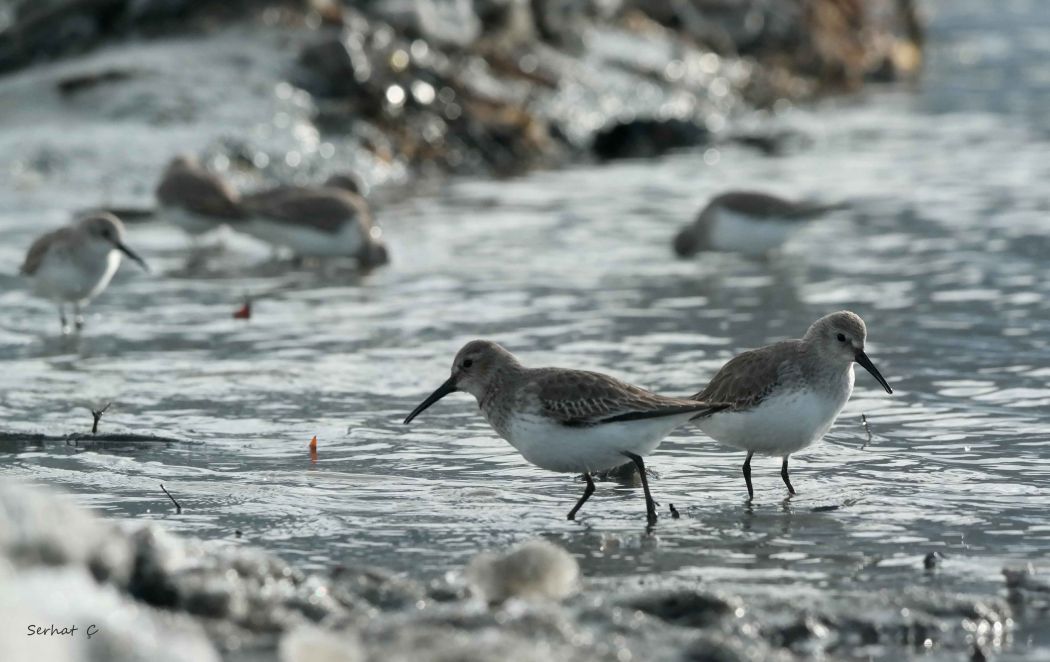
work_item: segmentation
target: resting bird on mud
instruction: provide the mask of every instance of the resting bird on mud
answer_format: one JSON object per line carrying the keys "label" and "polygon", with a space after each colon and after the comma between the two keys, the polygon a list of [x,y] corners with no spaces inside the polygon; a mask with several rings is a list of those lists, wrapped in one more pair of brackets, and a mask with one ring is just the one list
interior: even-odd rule
{"label": "resting bird on mud", "polygon": [[752,255],[762,255],[778,248],[794,233],[811,221],[831,211],[849,207],[844,203],[823,204],[801,201],[792,201],[764,193],[748,191],[731,191],[715,197],[703,208],[695,221],[681,230],[674,240],[673,247],[679,257],[689,257],[701,251],[721,251],[736,252]]}

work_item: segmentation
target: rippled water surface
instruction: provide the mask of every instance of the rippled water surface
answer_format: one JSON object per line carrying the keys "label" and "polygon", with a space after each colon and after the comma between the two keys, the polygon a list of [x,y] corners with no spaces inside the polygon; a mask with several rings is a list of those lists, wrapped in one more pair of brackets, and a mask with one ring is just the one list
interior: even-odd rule
{"label": "rippled water surface", "polygon": [[[271,264],[264,251],[234,236],[205,273],[186,268],[186,238],[158,222],[132,225],[130,242],[153,263],[152,275],[128,265],[92,308],[81,339],[61,338],[52,307],[29,296],[13,273],[32,237],[98,198],[92,190],[6,190],[0,200],[0,259],[8,266],[0,280],[0,474],[60,485],[113,518],[156,519],[188,534],[260,544],[308,568],[363,561],[428,576],[457,568],[478,550],[541,534],[577,553],[587,576],[641,576],[657,571],[766,590],[785,583],[798,592],[921,585],[996,592],[1002,567],[1046,558],[1050,548],[1050,269],[1050,75],[1050,16],[1038,2],[1004,2],[1005,10],[944,1],[934,17],[924,84],[791,112],[771,121],[812,136],[811,147],[786,157],[769,159],[741,147],[539,174],[507,182],[453,181],[379,209],[393,257],[393,265],[358,280],[342,270]],[[732,353],[803,332],[814,318],[840,308],[854,309],[869,322],[869,353],[896,391],[889,397],[862,371],[853,398],[826,440],[792,459],[797,497],[786,501],[775,458],[754,461],[755,501],[749,508],[740,469],[743,458],[688,429],[675,433],[649,461],[664,515],[653,535],[645,535],[640,488],[604,481],[576,524],[564,520],[583,483],[529,466],[486,426],[468,395],[449,396],[406,428],[400,419],[445,378],[457,347],[474,336],[497,339],[528,362],[597,369],[669,394],[695,393]],[[669,239],[707,197],[728,187],[760,187],[786,194],[856,202],[797,235],[782,254],[765,262],[714,254],[685,262],[672,259]],[[89,406],[114,401],[102,430],[162,435],[180,442],[65,444],[56,437],[90,428]],[[245,292],[256,298],[253,320],[231,319]],[[922,573],[922,557],[935,550],[947,557],[936,575]],[[160,481],[182,502],[184,513],[175,516]],[[315,462],[306,445],[315,434],[320,445]],[[683,514],[677,521],[665,516],[670,502]]]}

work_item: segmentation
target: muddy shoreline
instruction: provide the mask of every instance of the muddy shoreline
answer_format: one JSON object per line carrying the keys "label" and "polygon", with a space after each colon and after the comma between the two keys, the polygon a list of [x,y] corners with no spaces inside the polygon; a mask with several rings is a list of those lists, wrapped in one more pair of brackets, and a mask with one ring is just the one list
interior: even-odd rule
{"label": "muddy shoreline", "polygon": [[39,656],[46,645],[51,661],[108,651],[108,660],[280,659],[285,662],[318,660],[503,659],[793,660],[820,655],[835,659],[886,658],[919,653],[931,659],[980,659],[1008,644],[1046,613],[1047,579],[1025,568],[1004,570],[1003,588],[998,595],[963,594],[936,588],[935,568],[915,567],[915,587],[901,591],[794,592],[791,596],[752,592],[723,583],[655,576],[635,579],[582,576],[576,560],[556,544],[537,538],[508,550],[482,551],[463,569],[429,581],[387,572],[379,564],[359,567],[332,566],[327,573],[303,573],[267,552],[231,541],[206,543],[172,534],[155,524],[113,524],[69,503],[65,497],[5,479],[0,485],[0,574],[4,582],[0,613],[20,631],[31,624],[95,626],[96,636],[40,639],[7,636],[0,638],[4,660]]}

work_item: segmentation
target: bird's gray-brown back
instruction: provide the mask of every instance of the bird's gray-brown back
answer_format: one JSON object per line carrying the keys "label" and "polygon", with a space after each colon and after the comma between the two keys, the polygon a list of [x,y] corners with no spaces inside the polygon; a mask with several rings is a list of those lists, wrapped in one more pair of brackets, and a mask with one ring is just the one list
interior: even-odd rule
{"label": "bird's gray-brown back", "polygon": [[287,186],[281,186],[273,189],[245,195],[242,200],[245,209],[252,215],[291,225],[303,226],[330,234],[338,234],[348,222],[359,222],[366,231],[372,226],[372,219],[366,202],[359,196],[348,191],[334,188],[306,188]]}
{"label": "bird's gray-brown back", "polygon": [[236,191],[224,180],[187,160],[177,160],[169,166],[155,192],[155,196],[161,204],[181,208],[200,215],[228,220],[236,220],[244,218],[244,211],[238,203],[239,197]]}
{"label": "bird's gray-brown back", "polygon": [[757,405],[785,382],[803,379],[804,348],[802,341],[796,339],[783,341],[743,352],[730,359],[715,375],[704,389],[692,397],[704,402],[729,404],[732,409],[746,409]]}
{"label": "bird's gray-brown back", "polygon": [[691,413],[702,415],[710,408],[706,403],[688,399],[664,397],[597,372],[556,368],[519,369],[512,375],[494,376],[490,392],[480,404],[491,424],[502,434],[506,433],[511,415],[516,412],[526,412],[544,417],[554,423],[570,427],[584,427],[602,424]]}

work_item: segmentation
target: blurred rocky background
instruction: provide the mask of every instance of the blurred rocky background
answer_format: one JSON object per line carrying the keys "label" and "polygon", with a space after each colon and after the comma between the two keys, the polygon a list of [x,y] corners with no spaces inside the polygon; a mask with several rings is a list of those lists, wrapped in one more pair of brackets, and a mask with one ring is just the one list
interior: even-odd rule
{"label": "blurred rocky background", "polygon": [[[354,2],[330,0],[27,0],[0,4],[0,90],[5,79],[9,93],[0,97],[8,107],[47,86],[63,110],[79,119],[120,120],[132,117],[174,136],[171,143],[205,153],[211,167],[250,177],[309,180],[349,164],[370,184],[409,180],[422,173],[512,174],[583,158],[641,157],[722,140],[739,140],[771,154],[780,152],[792,136],[734,133],[733,118],[756,109],[774,113],[797,101],[857,89],[867,83],[915,76],[921,64],[922,28],[911,0],[405,0]],[[42,154],[37,159],[10,165],[19,176],[61,166],[62,154]],[[125,158],[153,174],[171,154],[127,154]],[[112,192],[122,196],[142,194],[148,183],[132,179]],[[35,65],[40,70],[29,87],[19,72]],[[178,128],[198,127],[188,142]]]}

